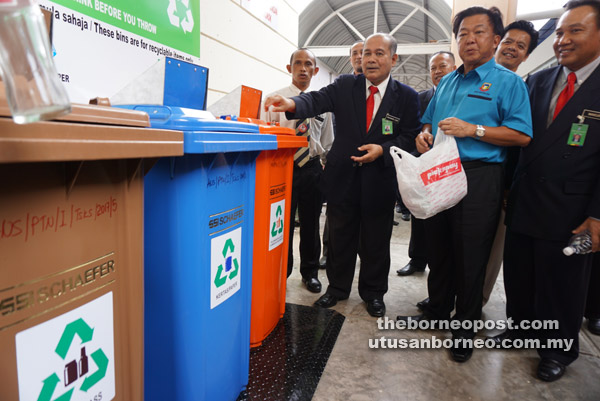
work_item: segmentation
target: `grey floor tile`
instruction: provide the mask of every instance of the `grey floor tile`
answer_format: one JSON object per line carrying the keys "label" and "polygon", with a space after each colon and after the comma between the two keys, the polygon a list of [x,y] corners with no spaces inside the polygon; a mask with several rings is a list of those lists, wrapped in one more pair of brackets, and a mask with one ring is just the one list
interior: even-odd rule
{"label": "grey floor tile", "polygon": [[[450,359],[449,350],[381,349],[369,349],[369,339],[384,337],[401,340],[445,338],[450,334],[439,331],[379,330],[376,319],[368,315],[357,291],[358,265],[352,291],[349,300],[340,302],[333,309],[345,315],[346,319],[313,398],[317,401],[366,401],[409,400],[413,401],[448,400],[596,400],[600,400],[600,337],[592,335],[584,328],[580,338],[582,352],[580,358],[568,368],[565,377],[554,383],[545,383],[535,377],[538,358],[534,350],[475,350],[472,359],[462,365]],[[388,318],[393,319],[399,314],[418,314],[415,303],[426,297],[427,270],[409,277],[399,277],[395,272],[409,261],[407,254],[411,223],[402,221],[397,213],[395,218],[401,224],[394,227],[391,246],[392,264],[389,275],[389,291],[385,297]],[[296,259],[294,270],[287,283],[287,302],[310,306],[320,295],[308,292],[302,284]],[[501,272],[490,300],[483,310],[484,319],[505,319],[505,297]],[[325,291],[327,285],[326,272],[320,269],[319,276]],[[501,330],[480,333],[479,337],[496,334]],[[298,244],[298,229],[295,235],[296,256]]]}

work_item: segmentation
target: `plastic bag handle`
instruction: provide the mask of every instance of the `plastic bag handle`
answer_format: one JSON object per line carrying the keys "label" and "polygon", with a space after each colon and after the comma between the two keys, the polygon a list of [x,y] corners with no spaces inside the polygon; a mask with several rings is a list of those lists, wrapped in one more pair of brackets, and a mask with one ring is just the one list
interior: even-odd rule
{"label": "plastic bag handle", "polygon": [[434,141],[433,146],[435,146],[438,144],[440,144],[450,139],[450,136],[445,134],[442,129],[438,128]]}
{"label": "plastic bag handle", "polygon": [[404,150],[395,146],[391,146],[390,149],[390,153],[392,156],[393,157],[394,155],[398,156],[399,159],[401,159],[406,156],[415,158],[414,157],[411,153]]}

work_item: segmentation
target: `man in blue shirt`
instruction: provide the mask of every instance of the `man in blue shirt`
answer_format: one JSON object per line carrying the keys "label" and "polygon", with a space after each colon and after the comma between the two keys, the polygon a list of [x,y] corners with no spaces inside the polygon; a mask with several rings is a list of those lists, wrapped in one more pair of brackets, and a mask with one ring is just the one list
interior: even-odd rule
{"label": "man in blue shirt", "polygon": [[[495,7],[488,9],[476,6],[459,12],[453,22],[453,32],[457,40],[459,53],[464,64],[455,71],[443,77],[422,119],[423,129],[416,139],[417,150],[422,153],[429,151],[439,128],[456,139],[462,164],[467,177],[468,193],[459,204],[424,221],[429,240],[429,265],[428,290],[430,301],[422,315],[397,318],[417,320],[425,318],[447,320],[456,305],[456,312],[452,319],[460,322],[460,328],[453,331],[453,339],[472,339],[475,334],[472,323],[481,318],[482,293],[485,270],[500,213],[503,185],[502,163],[506,155],[506,146],[526,146],[531,140],[531,114],[526,86],[520,77],[494,62],[494,54],[503,33],[502,15]],[[454,360],[460,362],[468,360],[472,354],[472,343],[456,341],[451,351]]]}

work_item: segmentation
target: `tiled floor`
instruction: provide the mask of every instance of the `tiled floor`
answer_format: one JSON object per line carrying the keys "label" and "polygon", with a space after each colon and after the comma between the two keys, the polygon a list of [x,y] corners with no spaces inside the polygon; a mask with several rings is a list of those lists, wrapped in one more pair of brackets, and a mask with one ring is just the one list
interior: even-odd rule
{"label": "tiled floor", "polygon": [[[333,309],[343,314],[346,319],[315,393],[313,401],[454,400],[585,400],[600,401],[600,337],[592,335],[584,328],[580,335],[581,356],[570,366],[562,379],[553,383],[545,383],[535,377],[538,358],[534,350],[509,351],[480,349],[475,351],[472,358],[464,364],[454,363],[447,350],[369,349],[368,339],[382,337],[403,339],[445,337],[448,333],[438,331],[378,330],[376,319],[368,316],[364,304],[358,296],[355,277],[353,291],[348,300],[340,302]],[[392,265],[389,276],[389,291],[385,297],[388,318],[394,319],[398,314],[415,314],[419,312],[414,304],[426,296],[426,272],[407,277],[398,277],[395,271],[408,262],[407,250],[411,223],[404,222],[396,215],[401,225],[394,227],[391,247],[392,253]],[[307,291],[301,281],[296,260],[294,271],[287,282],[287,302],[309,306],[320,296]],[[484,319],[504,319],[505,298],[501,273],[490,301],[484,308]],[[325,271],[320,269],[319,276],[325,290],[327,283]],[[481,332],[479,336],[493,335],[497,332]],[[295,244],[297,250],[298,233],[296,229]]]}

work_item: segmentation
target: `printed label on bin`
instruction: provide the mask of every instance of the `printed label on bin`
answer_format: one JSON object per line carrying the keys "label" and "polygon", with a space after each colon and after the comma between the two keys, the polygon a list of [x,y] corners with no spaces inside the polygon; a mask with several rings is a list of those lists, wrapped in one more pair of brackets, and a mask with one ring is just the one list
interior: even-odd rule
{"label": "printed label on bin", "polygon": [[241,270],[242,228],[240,227],[232,231],[217,237],[212,238],[211,243],[211,309],[215,308],[240,290],[241,286]]}
{"label": "printed label on bin", "polygon": [[284,235],[284,221],[285,199],[280,201],[272,203],[270,212],[269,239],[269,251],[270,251],[283,243]]}
{"label": "printed label on bin", "polygon": [[112,400],[115,396],[114,343],[113,318],[113,294],[110,292],[84,305],[38,325],[17,333],[16,338],[17,369],[20,401],[30,400],[47,401],[55,400],[70,401]]}

